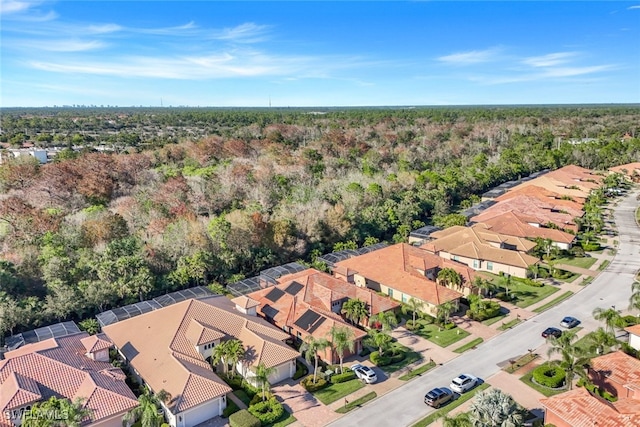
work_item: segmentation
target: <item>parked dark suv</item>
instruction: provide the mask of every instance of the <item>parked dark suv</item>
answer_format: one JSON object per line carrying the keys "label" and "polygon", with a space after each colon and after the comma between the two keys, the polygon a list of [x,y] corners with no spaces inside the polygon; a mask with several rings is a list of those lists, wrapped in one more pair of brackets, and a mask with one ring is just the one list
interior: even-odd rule
{"label": "parked dark suv", "polygon": [[438,408],[452,400],[454,396],[452,391],[448,389],[444,388],[434,388],[428,392],[425,396],[424,401],[426,404],[435,408]]}

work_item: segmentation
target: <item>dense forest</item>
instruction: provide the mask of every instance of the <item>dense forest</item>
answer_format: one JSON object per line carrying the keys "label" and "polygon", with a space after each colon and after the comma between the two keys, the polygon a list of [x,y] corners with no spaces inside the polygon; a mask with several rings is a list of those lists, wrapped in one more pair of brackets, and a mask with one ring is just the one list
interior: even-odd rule
{"label": "dense forest", "polygon": [[640,160],[640,106],[569,106],[561,107],[512,107],[462,108],[234,110],[214,109],[3,109],[0,141],[5,149],[31,146],[64,148],[51,163],[41,165],[31,156],[4,159],[0,167],[0,335],[60,320],[86,318],[106,309],[189,286],[231,283],[275,265],[297,260],[312,263],[319,253],[382,241],[403,242],[412,228],[441,221],[444,216],[477,202],[481,193],[498,184],[543,169],[575,164],[594,169]]}

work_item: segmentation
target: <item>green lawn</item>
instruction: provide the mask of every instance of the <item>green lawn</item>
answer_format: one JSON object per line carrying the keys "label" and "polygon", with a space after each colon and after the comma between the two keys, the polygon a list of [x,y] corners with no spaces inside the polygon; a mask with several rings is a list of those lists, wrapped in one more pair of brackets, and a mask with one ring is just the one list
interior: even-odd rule
{"label": "green lawn", "polygon": [[353,401],[349,401],[346,405],[340,407],[334,412],[343,414],[348,412],[353,409],[357,408],[361,406],[365,403],[376,398],[377,396],[376,392],[371,392],[360,398]]}
{"label": "green lawn", "polygon": [[512,320],[506,323],[504,323],[499,327],[496,329],[503,331],[507,330],[518,324],[522,322],[522,320],[518,318],[514,319],[512,319]]}
{"label": "green lawn", "polygon": [[409,365],[414,363],[422,359],[422,357],[418,352],[413,351],[409,348],[404,346],[398,342],[393,342],[390,349],[385,351],[385,353],[394,349],[397,352],[401,351],[405,353],[405,358],[401,361],[384,366],[380,366],[380,368],[387,373],[392,373],[404,368]]}
{"label": "green lawn", "polygon": [[554,299],[548,302],[533,310],[534,312],[539,313],[540,313],[558,304],[564,300],[572,296],[574,292],[570,291],[567,291]]}
{"label": "green lawn", "polygon": [[480,344],[484,341],[482,338],[477,338],[473,340],[464,345],[463,345],[453,351],[456,353],[462,353],[466,351],[475,347]]}
{"label": "green lawn", "polygon": [[515,283],[511,285],[510,293],[512,292],[516,295],[517,299],[516,305],[521,308],[525,308],[542,300],[559,290],[558,288],[549,285],[545,285],[541,287],[535,287],[520,283]]}
{"label": "green lawn", "polygon": [[537,358],[539,356],[534,353],[528,353],[523,356],[513,361],[515,363],[511,363],[503,368],[504,372],[513,373],[517,370],[526,365]]}
{"label": "green lawn", "polygon": [[360,379],[354,379],[349,381],[341,383],[333,384],[323,389],[317,391],[312,394],[324,404],[327,405],[336,401],[364,387],[365,385]]}
{"label": "green lawn", "polygon": [[607,268],[607,267],[610,263],[610,261],[608,260],[604,260],[598,268],[599,271],[602,271]]}
{"label": "green lawn", "polygon": [[446,415],[454,409],[471,399],[478,392],[486,389],[490,387],[489,383],[484,383],[466,393],[462,395],[457,399],[432,413],[415,424],[411,427],[424,427],[429,425],[437,420],[442,417]]}
{"label": "green lawn", "polygon": [[567,391],[567,388],[556,389],[552,389],[547,387],[541,386],[537,384],[532,381],[532,375],[533,370],[520,378],[520,380],[532,388],[538,391],[544,395],[550,397]]}
{"label": "green lawn", "polygon": [[446,347],[464,338],[469,335],[469,332],[463,330],[457,327],[447,330],[443,328],[440,331],[438,326],[433,324],[428,324],[422,326],[419,330],[413,331],[418,335],[432,342],[441,347]]}
{"label": "green lawn", "polygon": [[487,326],[489,326],[507,317],[507,314],[501,314],[501,315],[491,318],[485,320],[481,322],[483,324]]}
{"label": "green lawn", "polygon": [[432,361],[428,363],[420,366],[420,367],[413,369],[411,369],[408,373],[403,375],[398,378],[403,381],[407,381],[417,376],[419,376],[436,366],[435,362]]}
{"label": "green lawn", "polygon": [[557,258],[554,262],[558,264],[564,264],[577,267],[588,269],[595,263],[597,259],[593,257],[567,257],[563,258]]}

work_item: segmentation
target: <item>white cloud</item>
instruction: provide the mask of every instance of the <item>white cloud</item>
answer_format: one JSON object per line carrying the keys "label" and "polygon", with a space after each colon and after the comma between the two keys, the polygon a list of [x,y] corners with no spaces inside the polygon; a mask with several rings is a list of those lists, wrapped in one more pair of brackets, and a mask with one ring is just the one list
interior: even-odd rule
{"label": "white cloud", "polygon": [[566,63],[571,59],[578,55],[576,52],[558,52],[545,55],[525,58],[522,62],[527,65],[535,67],[550,67]]}
{"label": "white cloud", "polygon": [[24,11],[30,8],[34,4],[30,2],[7,0],[0,0],[0,13],[5,14],[15,13]]}
{"label": "white cloud", "polygon": [[104,34],[117,32],[123,30],[123,27],[119,25],[115,24],[102,24],[100,25],[90,25],[87,29],[88,32],[95,34]]}
{"label": "white cloud", "polygon": [[631,6],[627,8],[628,10],[639,9],[640,9],[640,5],[633,5],[635,6]]}
{"label": "white cloud", "polygon": [[35,50],[55,52],[78,52],[94,50],[102,48],[106,46],[105,42],[94,40],[89,41],[75,40],[22,40],[24,41],[8,42],[11,47],[31,50]]}
{"label": "white cloud", "polygon": [[556,79],[565,79],[574,77],[578,77],[596,74],[616,69],[618,67],[612,63],[603,65],[576,67],[552,67],[540,70],[540,72],[525,73],[516,75],[488,76],[484,75],[480,76],[471,76],[469,80],[484,84],[492,85],[516,83]]}
{"label": "white cloud", "polygon": [[455,65],[467,65],[488,62],[495,60],[498,53],[499,53],[499,49],[493,48],[492,49],[468,51],[466,52],[461,52],[439,57],[437,61]]}
{"label": "white cloud", "polygon": [[247,22],[232,28],[226,28],[213,36],[215,39],[224,40],[230,40],[240,42],[253,42],[263,40],[265,33],[270,27],[266,25],[258,25],[251,22]]}

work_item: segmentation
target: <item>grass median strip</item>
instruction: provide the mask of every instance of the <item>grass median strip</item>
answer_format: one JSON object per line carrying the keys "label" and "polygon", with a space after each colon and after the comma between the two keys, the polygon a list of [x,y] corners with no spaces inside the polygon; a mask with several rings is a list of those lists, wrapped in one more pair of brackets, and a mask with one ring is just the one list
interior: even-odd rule
{"label": "grass median strip", "polygon": [[488,319],[485,320],[481,322],[484,325],[489,326],[507,317],[507,314],[501,314],[501,315]]}
{"label": "grass median strip", "polygon": [[512,320],[506,323],[504,323],[499,327],[496,329],[503,331],[507,330],[513,327],[518,324],[522,321],[520,318],[515,318],[517,319],[512,319]]}
{"label": "grass median strip", "polygon": [[483,342],[483,338],[477,338],[473,340],[464,345],[461,346],[454,350],[455,353],[462,353],[470,349],[475,348],[475,347]]}
{"label": "grass median strip", "polygon": [[377,396],[376,392],[371,392],[353,401],[350,401],[345,405],[335,410],[335,412],[342,414],[349,412],[351,410],[361,406],[367,402],[376,398]]}
{"label": "grass median strip", "polygon": [[451,403],[437,410],[421,420],[417,423],[411,427],[424,427],[429,425],[464,403],[474,397],[477,392],[484,390],[490,387],[489,383],[484,383],[472,390],[462,395],[457,399]]}
{"label": "grass median strip", "polygon": [[601,271],[602,271],[607,268],[607,267],[610,263],[610,261],[608,260],[604,260],[600,265],[599,267],[598,265],[598,270]]}
{"label": "grass median strip", "polygon": [[407,373],[399,377],[399,379],[403,381],[407,381],[417,376],[419,376],[436,366],[435,362],[429,362],[429,363],[422,365],[418,368],[409,370]]}
{"label": "grass median strip", "polygon": [[540,313],[558,304],[573,295],[573,291],[568,291],[566,292],[545,304],[533,310],[534,312],[539,313]]}

